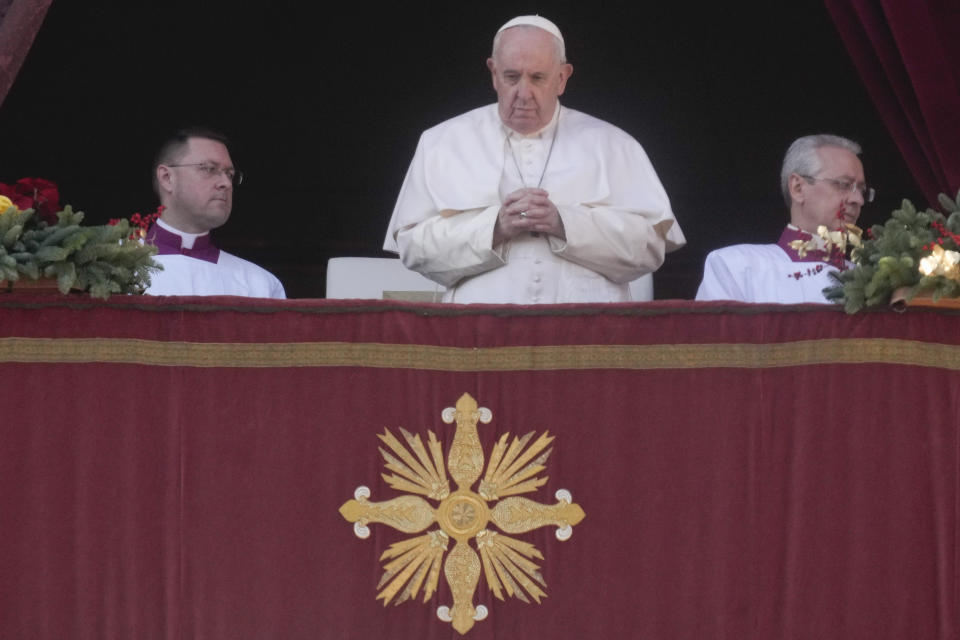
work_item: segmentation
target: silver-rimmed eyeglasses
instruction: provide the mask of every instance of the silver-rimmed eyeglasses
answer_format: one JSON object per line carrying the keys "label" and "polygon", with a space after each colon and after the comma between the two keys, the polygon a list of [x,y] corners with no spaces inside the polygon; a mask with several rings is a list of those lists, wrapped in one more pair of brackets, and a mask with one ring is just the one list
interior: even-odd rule
{"label": "silver-rimmed eyeglasses", "polygon": [[858,183],[854,180],[850,179],[842,179],[834,178],[816,177],[800,174],[796,174],[812,183],[817,180],[830,183],[836,189],[841,193],[845,195],[851,193],[855,190],[859,191],[866,204],[874,201],[876,194],[875,189],[866,185],[865,183]]}
{"label": "silver-rimmed eyeglasses", "polygon": [[224,168],[212,163],[206,162],[202,163],[172,164],[164,165],[168,167],[194,167],[201,175],[204,179],[213,179],[222,173],[234,186],[242,184],[244,176],[243,172],[231,167]]}

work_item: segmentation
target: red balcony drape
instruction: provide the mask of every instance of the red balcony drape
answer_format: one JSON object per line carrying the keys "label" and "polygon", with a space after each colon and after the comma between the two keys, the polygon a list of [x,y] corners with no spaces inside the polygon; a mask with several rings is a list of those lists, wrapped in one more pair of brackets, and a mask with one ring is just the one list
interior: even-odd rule
{"label": "red balcony drape", "polygon": [[960,2],[956,0],[825,0],[826,6],[858,71],[884,122],[901,152],[918,185],[930,203],[935,203],[940,192],[955,197],[960,187],[960,126],[956,115],[960,110]]}
{"label": "red balcony drape", "polygon": [[49,8],[52,0],[0,0],[0,105],[2,105],[17,75]]}
{"label": "red balcony drape", "polygon": [[401,495],[386,484],[378,434],[403,428],[425,440],[433,430],[446,453],[455,430],[440,415],[467,391],[494,416],[477,430],[486,455],[500,435],[548,431],[555,437],[544,473],[548,484],[527,497],[551,504],[558,489],[568,489],[587,515],[564,543],[547,527],[516,536],[540,549],[547,596],[540,604],[496,600],[482,578],[475,599],[491,611],[466,638],[734,638],[957,639],[960,628],[958,528],[960,473],[960,315],[923,310],[846,315],[834,308],[671,303],[525,307],[414,305],[388,302],[117,298],[104,303],[76,296],[51,301],[6,294],[0,304],[0,637],[33,639],[460,638],[435,612],[452,601],[445,582],[426,605],[418,600],[384,608],[375,598],[386,547],[409,536],[377,523],[362,541],[337,510],[363,484],[377,501]]}

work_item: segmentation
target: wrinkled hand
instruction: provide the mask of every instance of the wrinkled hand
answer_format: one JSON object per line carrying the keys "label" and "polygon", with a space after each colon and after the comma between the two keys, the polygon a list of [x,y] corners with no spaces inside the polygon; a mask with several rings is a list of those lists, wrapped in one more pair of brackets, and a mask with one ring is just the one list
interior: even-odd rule
{"label": "wrinkled hand", "polygon": [[565,230],[557,208],[549,199],[547,191],[534,188],[522,188],[507,195],[500,209],[494,232],[494,246],[523,232],[539,232],[565,239]]}

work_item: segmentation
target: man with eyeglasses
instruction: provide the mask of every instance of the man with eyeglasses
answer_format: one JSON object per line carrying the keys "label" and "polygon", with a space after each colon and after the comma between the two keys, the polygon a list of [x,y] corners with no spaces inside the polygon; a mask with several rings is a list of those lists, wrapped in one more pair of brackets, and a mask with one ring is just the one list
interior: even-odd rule
{"label": "man with eyeglasses", "polygon": [[666,194],[644,150],[630,135],[608,123],[558,104],[573,69],[566,61],[563,38],[555,24],[540,16],[522,16],[505,23],[494,37],[492,55],[487,61],[497,102],[452,118],[424,132],[399,195],[383,248],[399,254],[405,266],[447,287],[443,300],[458,303],[507,303],[616,302],[630,300],[629,282],[660,267],[666,253],[686,243]]}
{"label": "man with eyeglasses", "polygon": [[715,250],[706,257],[703,279],[696,296],[696,300],[727,300],[764,303],[830,303],[823,295],[823,289],[834,284],[829,273],[851,266],[845,257],[845,247],[835,241],[837,231],[848,232],[858,219],[863,205],[873,200],[876,192],[865,184],[863,165],[858,157],[862,148],[855,142],[835,135],[822,134],[802,137],[794,141],[786,152],[781,171],[781,189],[790,213],[790,221],[776,244],[757,245],[743,244]]}
{"label": "man with eyeglasses", "polygon": [[230,156],[227,139],[221,134],[210,130],[193,128],[178,131],[163,144],[154,162],[154,187],[162,206],[160,218],[148,229],[145,241],[156,246],[159,253],[153,258],[163,266],[163,271],[153,274],[147,293],[153,295],[226,295],[271,298],[286,298],[283,286],[275,276],[261,267],[219,249],[212,243],[209,231],[225,224],[231,212],[234,187],[242,182],[243,174],[235,168]]}

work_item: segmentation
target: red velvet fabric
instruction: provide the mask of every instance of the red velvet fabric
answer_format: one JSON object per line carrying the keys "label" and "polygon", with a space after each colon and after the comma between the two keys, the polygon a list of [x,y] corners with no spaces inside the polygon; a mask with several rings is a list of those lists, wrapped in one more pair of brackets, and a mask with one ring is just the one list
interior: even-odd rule
{"label": "red velvet fabric", "polygon": [[52,0],[6,0],[0,4],[0,31],[0,106],[2,104],[11,87],[41,25]]}
{"label": "red velvet fabric", "polygon": [[956,115],[960,110],[960,3],[956,0],[824,0],[847,49],[883,119],[926,198],[933,204],[941,191],[955,197],[960,187],[960,129]]}
{"label": "red velvet fabric", "polygon": [[960,315],[916,310],[848,316],[833,308],[672,303],[539,307],[467,307],[380,302],[117,298],[106,303],[71,297],[47,302],[11,295],[0,298],[0,432],[0,638],[458,638],[434,612],[452,601],[444,579],[432,600],[385,607],[375,600],[383,550],[408,536],[376,523],[363,541],[337,511],[361,484],[379,501],[400,495],[383,482],[378,432],[434,432],[446,451],[455,431],[439,415],[467,391],[494,414],[478,431],[486,454],[500,434],[549,431],[556,439],[544,473],[549,483],[530,498],[552,503],[556,489],[568,489],[587,514],[565,543],[549,527],[516,536],[540,548],[547,596],[540,605],[494,599],[482,577],[475,601],[491,610],[467,638],[868,638],[957,639],[960,626],[958,519],[960,508]]}

